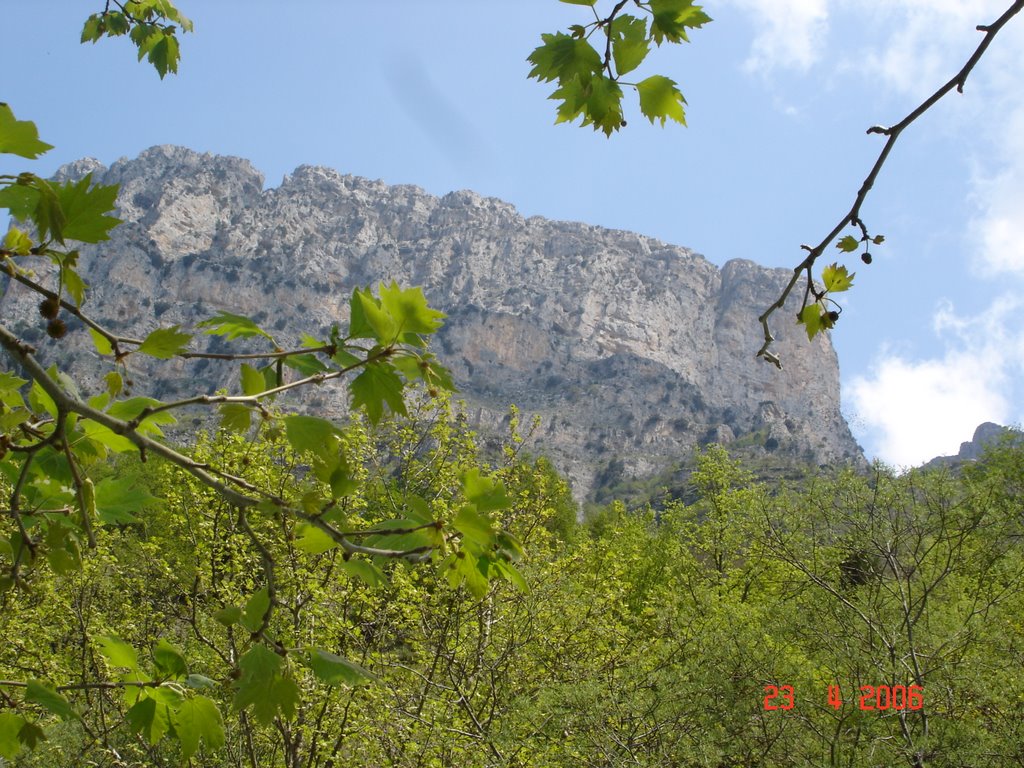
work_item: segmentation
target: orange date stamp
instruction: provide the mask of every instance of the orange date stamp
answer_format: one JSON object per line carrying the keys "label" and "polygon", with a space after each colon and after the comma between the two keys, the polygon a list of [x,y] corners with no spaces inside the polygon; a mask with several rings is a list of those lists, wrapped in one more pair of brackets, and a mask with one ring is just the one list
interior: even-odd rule
{"label": "orange date stamp", "polygon": [[[922,686],[886,685],[860,685],[859,708],[865,711],[914,711],[922,709],[924,705],[924,690]],[[791,711],[796,705],[796,696],[793,686],[787,685],[778,686],[769,684],[764,686],[765,695],[763,701],[763,708],[767,711]],[[839,685],[829,685],[827,691],[827,703],[835,709],[840,709],[843,705],[842,693]]]}

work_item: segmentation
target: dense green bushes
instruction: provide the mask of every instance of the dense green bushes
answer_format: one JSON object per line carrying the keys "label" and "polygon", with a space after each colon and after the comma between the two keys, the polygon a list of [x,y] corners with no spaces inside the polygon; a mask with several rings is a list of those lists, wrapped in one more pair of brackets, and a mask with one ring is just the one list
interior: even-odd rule
{"label": "dense green bushes", "polygon": [[[61,685],[76,712],[63,720],[8,686],[4,699],[49,736],[33,753],[22,752],[17,765],[178,765],[180,729],[179,700],[214,703],[223,717],[223,747],[214,732],[198,734],[193,764],[208,766],[806,766],[1006,766],[1024,761],[1024,661],[1021,534],[1024,451],[1008,447],[958,478],[944,473],[811,478],[803,487],[770,494],[716,447],[702,455],[693,478],[699,501],[635,514],[613,503],[583,527],[572,524],[569,492],[545,462],[523,458],[514,441],[493,474],[504,482],[509,504],[496,522],[522,541],[528,555],[519,565],[529,591],[493,580],[481,598],[464,586],[452,590],[439,563],[346,561],[338,549],[312,555],[301,524],[273,513],[244,520],[212,491],[152,462],[117,467],[163,502],[150,507],[144,523],[102,526],[81,569],[58,575],[39,569],[28,592],[8,593],[0,610],[0,677]],[[414,497],[442,518],[457,509],[466,473],[481,463],[470,436],[443,406],[373,431],[358,423],[343,430],[344,447],[365,489],[345,499],[345,514],[362,528],[398,517]],[[203,439],[200,449],[285,498],[300,498],[310,480],[282,438],[249,443],[236,435]],[[273,608],[265,631],[279,650],[257,659],[275,694],[241,707],[261,613],[248,607],[264,582],[263,559],[274,561]],[[159,693],[155,718],[133,715],[140,693],[123,680],[153,678],[143,697]],[[792,709],[765,709],[768,685],[792,687]],[[137,673],[120,664],[110,637],[138,651]],[[912,685],[924,692],[921,710],[891,697]],[[831,706],[829,686],[839,686],[842,705]],[[786,706],[788,690],[766,703]],[[320,668],[305,656],[321,648]]]}

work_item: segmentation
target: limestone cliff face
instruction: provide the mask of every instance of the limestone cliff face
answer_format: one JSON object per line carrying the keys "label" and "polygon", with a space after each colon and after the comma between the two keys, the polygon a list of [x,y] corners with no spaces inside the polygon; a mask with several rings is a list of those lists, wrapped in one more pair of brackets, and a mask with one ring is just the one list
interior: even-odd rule
{"label": "limestone cliff face", "polygon": [[[106,168],[88,159],[66,166],[60,174],[74,178],[92,170],[96,181],[121,184],[119,214],[125,221],[109,244],[83,250],[83,272],[93,288],[87,305],[96,316],[135,336],[174,323],[188,324],[221,309],[253,316],[287,340],[290,332],[321,330],[346,317],[351,288],[386,280],[423,286],[430,302],[450,315],[435,350],[454,372],[471,417],[485,433],[501,426],[511,402],[543,419],[535,451],[547,453],[572,478],[577,496],[585,497],[613,466],[620,479],[656,472],[702,442],[735,440],[822,463],[862,458],[840,412],[838,363],[825,334],[810,344],[798,326],[779,319],[777,348],[787,366],[781,372],[754,357],[761,335],[755,316],[774,299],[789,273],[737,259],[719,269],[697,253],[639,235],[583,224],[522,217],[509,203],[463,191],[435,197],[413,186],[390,186],[317,167],[300,167],[276,188],[264,190],[263,176],[246,161],[164,146]],[[233,373],[211,365],[173,364],[172,382],[158,394],[198,382],[209,390],[231,383]],[[50,354],[89,368],[88,339],[53,346],[31,322],[21,329]],[[330,414],[344,411],[344,390],[323,388],[306,394]],[[15,316],[19,290],[9,289],[0,304],[5,316]],[[152,391],[140,370],[136,392]]]}

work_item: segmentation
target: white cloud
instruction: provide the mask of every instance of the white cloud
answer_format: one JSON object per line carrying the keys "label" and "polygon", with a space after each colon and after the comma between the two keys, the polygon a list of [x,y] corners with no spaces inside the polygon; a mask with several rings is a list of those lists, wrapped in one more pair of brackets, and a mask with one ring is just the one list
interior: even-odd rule
{"label": "white cloud", "polygon": [[990,275],[1012,273],[1024,276],[1024,193],[1024,104],[1016,106],[1006,118],[1000,121],[1001,129],[994,138],[996,162],[992,163],[998,170],[994,173],[976,172],[972,181],[972,198],[977,209],[970,223],[970,231],[982,272]]}
{"label": "white cloud", "polygon": [[856,3],[844,2],[843,6],[860,8],[868,14],[872,36],[865,51],[860,51],[847,68],[860,71],[864,76],[878,79],[897,91],[925,95],[949,80],[981,41],[983,36],[976,29],[977,25],[995,20],[1005,8],[1003,0],[862,0]]}
{"label": "white cloud", "polygon": [[945,354],[934,359],[914,360],[884,350],[868,375],[855,377],[847,392],[869,454],[897,466],[914,466],[938,455],[956,454],[961,442],[969,439],[978,425],[988,420],[1004,424],[1018,421],[1022,415],[1013,408],[1019,394],[1018,381],[1024,373],[1024,331],[1014,319],[1024,308],[1024,301],[1017,297],[1005,296],[995,300],[989,310],[975,317],[959,317],[948,303],[939,309],[933,319],[933,327],[945,344]]}
{"label": "white cloud", "polygon": [[752,15],[758,32],[755,36],[745,67],[750,71],[763,71],[778,67],[806,70],[816,61],[824,44],[828,18],[828,0],[735,0],[735,4]]}
{"label": "white cloud", "polygon": [[[841,58],[840,68],[844,71],[902,92],[922,92],[932,90],[948,80],[982,38],[975,26],[993,21],[1005,10],[1005,0],[731,0],[733,4],[751,16],[757,30],[745,66],[750,71],[762,72],[777,69],[806,70],[825,57],[833,65]],[[1001,34],[1001,38],[1016,37],[1011,24]],[[1001,44],[1013,49],[1015,40],[1000,39]]]}

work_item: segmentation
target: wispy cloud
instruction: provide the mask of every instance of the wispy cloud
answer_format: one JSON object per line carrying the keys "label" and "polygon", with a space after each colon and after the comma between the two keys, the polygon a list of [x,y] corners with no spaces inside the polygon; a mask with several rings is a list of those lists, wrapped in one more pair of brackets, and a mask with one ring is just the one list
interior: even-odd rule
{"label": "wispy cloud", "polygon": [[805,71],[819,58],[824,42],[828,19],[829,0],[734,0],[735,5],[752,14],[757,30],[750,53],[744,65],[749,71],[766,71],[778,68],[793,68]]}
{"label": "wispy cloud", "polygon": [[981,274],[990,275],[1009,274],[1024,278],[1024,169],[1024,98],[1022,102],[1003,114],[993,142],[996,160],[987,168],[977,168],[972,182],[973,192],[972,196],[976,209],[969,226]]}
{"label": "wispy cloud", "polygon": [[883,349],[868,374],[855,377],[848,387],[850,405],[863,429],[868,453],[897,466],[914,466],[938,455],[954,454],[963,440],[967,440],[981,422],[1014,423],[1024,415],[1014,410],[1013,403],[1019,402],[1020,387],[1017,383],[1024,373],[1024,330],[1013,320],[1024,308],[1020,298],[1007,295],[996,300],[988,311],[972,317],[959,316],[951,305],[945,304],[934,314],[933,329],[943,341],[944,353],[936,358],[917,360]]}

